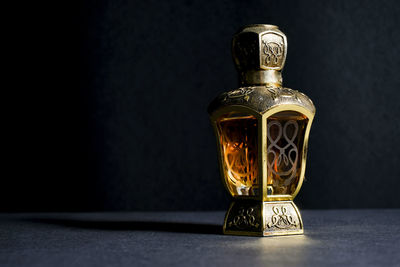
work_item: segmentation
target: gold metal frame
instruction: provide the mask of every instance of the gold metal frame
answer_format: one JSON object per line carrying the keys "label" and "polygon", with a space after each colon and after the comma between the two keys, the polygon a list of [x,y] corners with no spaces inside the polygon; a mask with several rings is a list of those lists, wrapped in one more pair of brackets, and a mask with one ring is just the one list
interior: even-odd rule
{"label": "gold metal frame", "polygon": [[[214,130],[217,142],[218,159],[222,181],[228,192],[234,197],[234,201],[228,211],[224,223],[224,234],[264,236],[279,235],[299,234],[303,233],[303,225],[300,213],[295,205],[292,201],[298,193],[304,180],[306,166],[307,148],[311,126],[315,115],[315,108],[310,99],[300,92],[287,88],[260,86],[255,86],[237,89],[224,94],[219,98],[218,103],[214,103],[215,109],[211,111],[210,119]],[[260,193],[256,196],[235,196],[228,186],[224,168],[223,160],[220,143],[220,135],[217,124],[220,117],[230,113],[240,113],[252,115],[258,120],[258,167],[259,165],[258,178]],[[270,116],[283,111],[294,111],[306,116],[308,120],[305,131],[301,154],[301,170],[298,183],[296,189],[292,195],[268,195],[267,182],[267,120]],[[272,214],[265,212],[265,208],[273,204],[281,204],[290,202],[293,208],[290,208],[292,217],[298,222],[296,229],[277,231],[269,231],[266,227],[265,219]],[[250,205],[248,203],[260,210],[259,224],[264,228],[254,231],[249,231],[245,229],[236,230],[231,228],[227,225],[227,221],[233,211],[232,206],[241,204],[244,208]],[[260,98],[260,96],[264,99],[272,99],[269,105],[265,105],[264,101],[261,106],[251,100]]]}

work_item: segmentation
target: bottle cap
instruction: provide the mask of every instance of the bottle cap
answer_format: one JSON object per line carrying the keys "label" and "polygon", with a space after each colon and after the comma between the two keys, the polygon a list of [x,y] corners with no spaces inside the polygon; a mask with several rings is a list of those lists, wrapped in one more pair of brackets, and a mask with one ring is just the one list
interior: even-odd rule
{"label": "bottle cap", "polygon": [[287,51],[287,40],[285,34],[279,30],[277,26],[265,24],[256,24],[246,26],[234,35],[232,45],[233,58],[239,73],[239,81],[241,85],[258,85],[269,84],[277,86],[281,86],[282,82],[281,71],[285,62]]}

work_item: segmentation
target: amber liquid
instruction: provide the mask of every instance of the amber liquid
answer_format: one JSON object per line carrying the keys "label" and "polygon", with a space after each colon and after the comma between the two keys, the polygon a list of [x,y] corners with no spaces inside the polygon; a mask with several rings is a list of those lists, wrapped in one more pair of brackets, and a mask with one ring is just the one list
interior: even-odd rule
{"label": "amber liquid", "polygon": [[[306,127],[308,120],[305,116],[297,112],[292,111],[278,112],[267,119],[267,195],[292,195],[295,191],[299,182],[303,155],[304,137]],[[220,139],[222,162],[224,173],[228,188],[233,195],[242,195],[253,196],[258,195],[259,190],[258,171],[258,129],[257,120],[254,116],[235,114],[221,117],[221,119],[217,122]]]}
{"label": "amber liquid", "polygon": [[257,138],[258,134],[257,125],[257,119],[253,116],[235,116],[233,117],[224,117],[219,120],[218,127],[220,138],[221,151],[223,160],[223,167],[230,191],[235,195],[258,195],[258,145]]}

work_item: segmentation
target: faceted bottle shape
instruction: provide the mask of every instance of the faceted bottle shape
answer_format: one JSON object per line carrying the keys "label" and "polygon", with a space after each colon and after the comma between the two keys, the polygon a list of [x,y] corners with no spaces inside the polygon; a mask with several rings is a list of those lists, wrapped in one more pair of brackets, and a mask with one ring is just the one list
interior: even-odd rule
{"label": "faceted bottle shape", "polygon": [[226,215],[223,229],[225,234],[264,236],[298,234],[303,233],[303,226],[300,214],[293,200],[301,188],[305,172],[308,137],[315,112],[315,108],[311,100],[302,93],[282,86],[281,71],[284,65],[287,52],[287,37],[274,25],[250,25],[239,31],[233,38],[232,52],[239,75],[239,88],[221,94],[213,100],[208,109],[217,140],[218,156],[223,184],[234,199]]}

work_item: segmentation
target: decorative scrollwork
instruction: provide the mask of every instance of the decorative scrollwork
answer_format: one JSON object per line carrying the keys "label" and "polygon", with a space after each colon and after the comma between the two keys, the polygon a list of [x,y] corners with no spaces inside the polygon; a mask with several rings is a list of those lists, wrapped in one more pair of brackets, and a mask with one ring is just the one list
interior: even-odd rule
{"label": "decorative scrollwork", "polygon": [[253,92],[254,90],[254,88],[249,87],[247,88],[241,88],[231,91],[228,92],[227,95],[230,98],[236,98],[246,96]]}
{"label": "decorative scrollwork", "polygon": [[280,88],[272,86],[266,86],[267,89],[269,93],[270,93],[273,100],[277,99],[279,92],[278,90],[280,90]]}
{"label": "decorative scrollwork", "polygon": [[277,65],[280,61],[282,59],[284,48],[283,49],[283,44],[275,42],[271,42],[263,41],[264,46],[263,47],[263,52],[265,55],[265,64],[268,65],[272,64],[273,65]]}
{"label": "decorative scrollwork", "polygon": [[[268,171],[272,173],[281,177],[293,178],[295,176],[298,159],[298,149],[294,142],[297,136],[299,127],[297,121],[293,120],[286,121],[282,129],[282,124],[278,121],[275,120],[268,123],[267,128],[267,137],[270,143],[267,149],[268,161],[267,159]],[[286,142],[286,145],[282,147],[278,144],[281,140],[282,136]],[[292,135],[289,137],[288,130],[289,125],[293,127]],[[272,130],[273,126],[277,134],[273,135]]]}
{"label": "decorative scrollwork", "polygon": [[252,227],[258,228],[259,224],[256,220],[256,218],[254,214],[254,208],[250,207],[246,209],[244,208],[240,208],[238,212],[238,213],[228,225],[229,227],[234,226],[241,229]]}
{"label": "decorative scrollwork", "polygon": [[293,226],[297,226],[296,222],[290,214],[287,214],[287,208],[283,206],[279,207],[274,206],[273,208],[272,206],[272,211],[275,213],[271,216],[271,220],[268,224],[267,222],[267,227],[270,228],[275,227],[280,229],[284,229]]}

